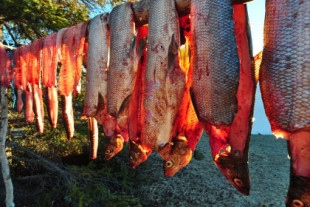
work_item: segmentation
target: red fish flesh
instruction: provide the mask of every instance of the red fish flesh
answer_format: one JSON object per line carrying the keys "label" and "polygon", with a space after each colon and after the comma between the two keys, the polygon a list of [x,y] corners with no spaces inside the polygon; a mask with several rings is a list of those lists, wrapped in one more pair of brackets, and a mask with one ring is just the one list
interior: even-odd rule
{"label": "red fish flesh", "polygon": [[47,87],[51,87],[56,85],[57,62],[57,52],[56,43],[57,33],[54,33],[49,35],[43,39],[42,59],[43,68],[42,73],[42,83]]}
{"label": "red fish flesh", "polygon": [[62,66],[59,75],[59,91],[60,95],[65,96],[69,96],[71,92],[72,92],[74,88],[75,78],[75,63],[74,58],[75,52],[74,41],[74,37],[76,34],[77,27],[75,26],[74,26],[69,28],[64,32],[62,40],[61,59]]}
{"label": "red fish flesh", "polygon": [[2,43],[0,41],[0,75],[2,74],[6,67],[6,62],[7,56],[6,51]]}
{"label": "red fish flesh", "polygon": [[6,66],[4,70],[2,71],[1,76],[1,86],[5,87],[9,87],[11,83],[13,69],[12,68],[11,54],[9,53],[7,53]]}
{"label": "red fish flesh", "polygon": [[29,60],[28,69],[30,74],[29,77],[28,75],[29,79],[28,81],[32,84],[35,84],[39,86],[41,81],[40,82],[41,74],[41,54],[43,42],[43,39],[39,39],[30,44]]}
{"label": "red fish flesh", "polygon": [[37,125],[39,133],[43,133],[44,129],[44,111],[43,104],[42,89],[39,85],[35,84],[32,84],[33,95],[34,105],[35,112],[36,116]]}
{"label": "red fish flesh", "polygon": [[47,106],[49,118],[51,124],[53,128],[56,128],[57,124],[58,116],[58,92],[56,87],[54,86],[47,88]]}
{"label": "red fish flesh", "polygon": [[[144,87],[144,82],[146,59],[146,55],[147,51],[145,47],[138,66],[136,81],[134,88],[132,93],[131,100],[128,107],[128,130],[130,142],[129,149],[129,155],[130,165],[134,168],[143,162],[146,161],[147,157],[151,154],[152,150],[146,146],[141,144],[141,136],[143,121],[143,109]],[[140,41],[144,39],[145,42],[148,34],[148,25],[137,28],[137,45],[139,48]]]}
{"label": "red fish flesh", "polygon": [[23,100],[23,96],[22,98],[24,91],[21,89],[17,89],[17,112],[20,113],[21,113],[22,110],[24,105]]}
{"label": "red fish flesh", "polygon": [[33,92],[30,82],[29,84],[28,82],[27,87],[25,91],[26,97],[25,103],[26,101],[25,112],[26,122],[33,122],[35,117],[35,114],[33,108],[34,108],[33,105]]}

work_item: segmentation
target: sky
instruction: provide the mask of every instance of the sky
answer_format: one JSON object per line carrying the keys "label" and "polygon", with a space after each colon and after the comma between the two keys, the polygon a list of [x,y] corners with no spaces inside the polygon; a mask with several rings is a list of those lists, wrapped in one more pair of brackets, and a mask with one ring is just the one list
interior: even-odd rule
{"label": "sky", "polygon": [[[263,32],[265,13],[265,0],[257,0],[247,4],[248,6],[248,11],[252,37],[253,47],[253,55],[255,55],[260,52],[263,48]],[[265,134],[272,134],[269,122],[265,114],[260,92],[259,87],[259,85],[257,85],[256,98],[255,102],[254,115],[254,121],[253,125],[252,134],[258,134],[256,133]]]}

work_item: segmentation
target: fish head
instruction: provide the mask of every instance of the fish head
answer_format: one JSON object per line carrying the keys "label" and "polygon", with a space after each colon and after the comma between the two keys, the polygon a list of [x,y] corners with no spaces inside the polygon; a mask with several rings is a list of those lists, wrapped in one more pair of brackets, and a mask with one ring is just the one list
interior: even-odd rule
{"label": "fish head", "polygon": [[246,156],[240,155],[240,152],[231,152],[229,153],[225,152],[220,154],[215,157],[214,161],[217,166],[221,171],[229,182],[240,192],[245,195],[249,195],[250,187],[250,181],[248,163],[247,159],[248,160]]}
{"label": "fish head", "polygon": [[130,141],[129,157],[130,165],[134,168],[146,160],[150,154],[152,150],[151,149],[147,147],[137,143],[133,141]]}
{"label": "fish head", "polygon": [[310,178],[301,176],[291,175],[289,188],[286,200],[286,206],[289,207],[306,207],[310,206]]}
{"label": "fish head", "polygon": [[164,160],[164,172],[165,176],[174,176],[179,170],[187,165],[190,161],[192,157],[192,151],[186,139],[180,139],[176,141],[175,141],[168,160]]}
{"label": "fish head", "polygon": [[115,135],[117,136],[109,136],[111,137],[106,136],[105,139],[105,144],[104,159],[107,160],[111,159],[113,156],[120,152],[123,148],[124,141],[123,137],[119,134]]}

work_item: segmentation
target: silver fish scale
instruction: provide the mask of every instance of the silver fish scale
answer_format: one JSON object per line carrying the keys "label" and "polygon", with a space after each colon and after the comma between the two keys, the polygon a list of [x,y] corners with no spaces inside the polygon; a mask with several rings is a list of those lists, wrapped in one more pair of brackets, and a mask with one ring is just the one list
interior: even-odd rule
{"label": "silver fish scale", "polygon": [[[173,34],[176,42],[179,46],[179,23],[174,0],[155,0],[150,2],[149,19],[149,27],[145,76],[144,100],[143,104],[144,110],[144,125],[141,136],[142,143],[152,148],[157,150],[158,145],[165,144],[172,140],[173,125],[176,119],[178,110],[183,99],[185,88],[185,73],[180,68],[173,66],[169,69],[168,60],[169,46],[171,42]],[[176,54],[175,64],[178,60],[178,58]]]}
{"label": "silver fish scale", "polygon": [[191,17],[192,21],[191,26],[193,38],[194,51],[193,62],[193,80],[192,91],[194,95],[194,100],[196,104],[198,115],[201,121],[209,123],[213,125],[231,125],[237,111],[237,91],[238,87],[240,66],[235,35],[234,31],[233,12],[232,4],[231,0],[208,0],[204,1],[198,0],[192,0],[191,7]]}
{"label": "silver fish scale", "polygon": [[86,116],[94,116],[98,109],[98,93],[104,98],[104,102],[106,105],[107,93],[107,77],[109,54],[109,41],[108,18],[108,14],[100,14],[93,18],[90,23],[89,28],[88,53],[88,62],[86,80],[86,90],[84,104],[84,111]]}
{"label": "silver fish scale", "polygon": [[288,132],[292,132],[303,129],[310,130],[310,11],[310,1],[298,0],[270,0],[266,2],[266,11],[265,22],[263,59],[260,71],[260,81],[261,91],[266,113],[271,125],[273,131],[279,129]]}
{"label": "silver fish scale", "polygon": [[131,7],[131,2],[114,7],[110,15],[110,61],[108,75],[108,101],[107,105],[109,114],[117,115],[121,106],[123,102],[131,93],[133,89],[138,63],[136,54],[131,54],[136,51],[131,51],[131,48],[134,37],[134,31],[135,33],[133,14]]}

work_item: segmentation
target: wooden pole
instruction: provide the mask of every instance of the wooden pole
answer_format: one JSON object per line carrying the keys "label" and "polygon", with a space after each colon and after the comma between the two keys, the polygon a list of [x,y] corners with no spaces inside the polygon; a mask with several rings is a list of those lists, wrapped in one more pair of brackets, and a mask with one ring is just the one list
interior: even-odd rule
{"label": "wooden pole", "polygon": [[[132,6],[133,14],[134,12],[135,22],[136,26],[140,26],[144,25],[148,23],[149,13],[148,15],[149,9],[149,4],[151,0],[142,0],[138,2],[135,2]],[[175,0],[176,7],[178,11],[180,17],[185,16],[190,14],[190,12],[191,0]],[[232,0],[232,4],[242,4],[250,2],[255,0]]]}
{"label": "wooden pole", "polygon": [[1,86],[1,95],[0,106],[1,114],[0,135],[0,155],[1,169],[4,182],[6,191],[6,206],[9,207],[14,207],[15,205],[13,199],[14,199],[13,190],[13,186],[10,174],[10,170],[8,160],[6,154],[5,148],[5,144],[8,126],[8,103],[7,90],[6,88]]}

